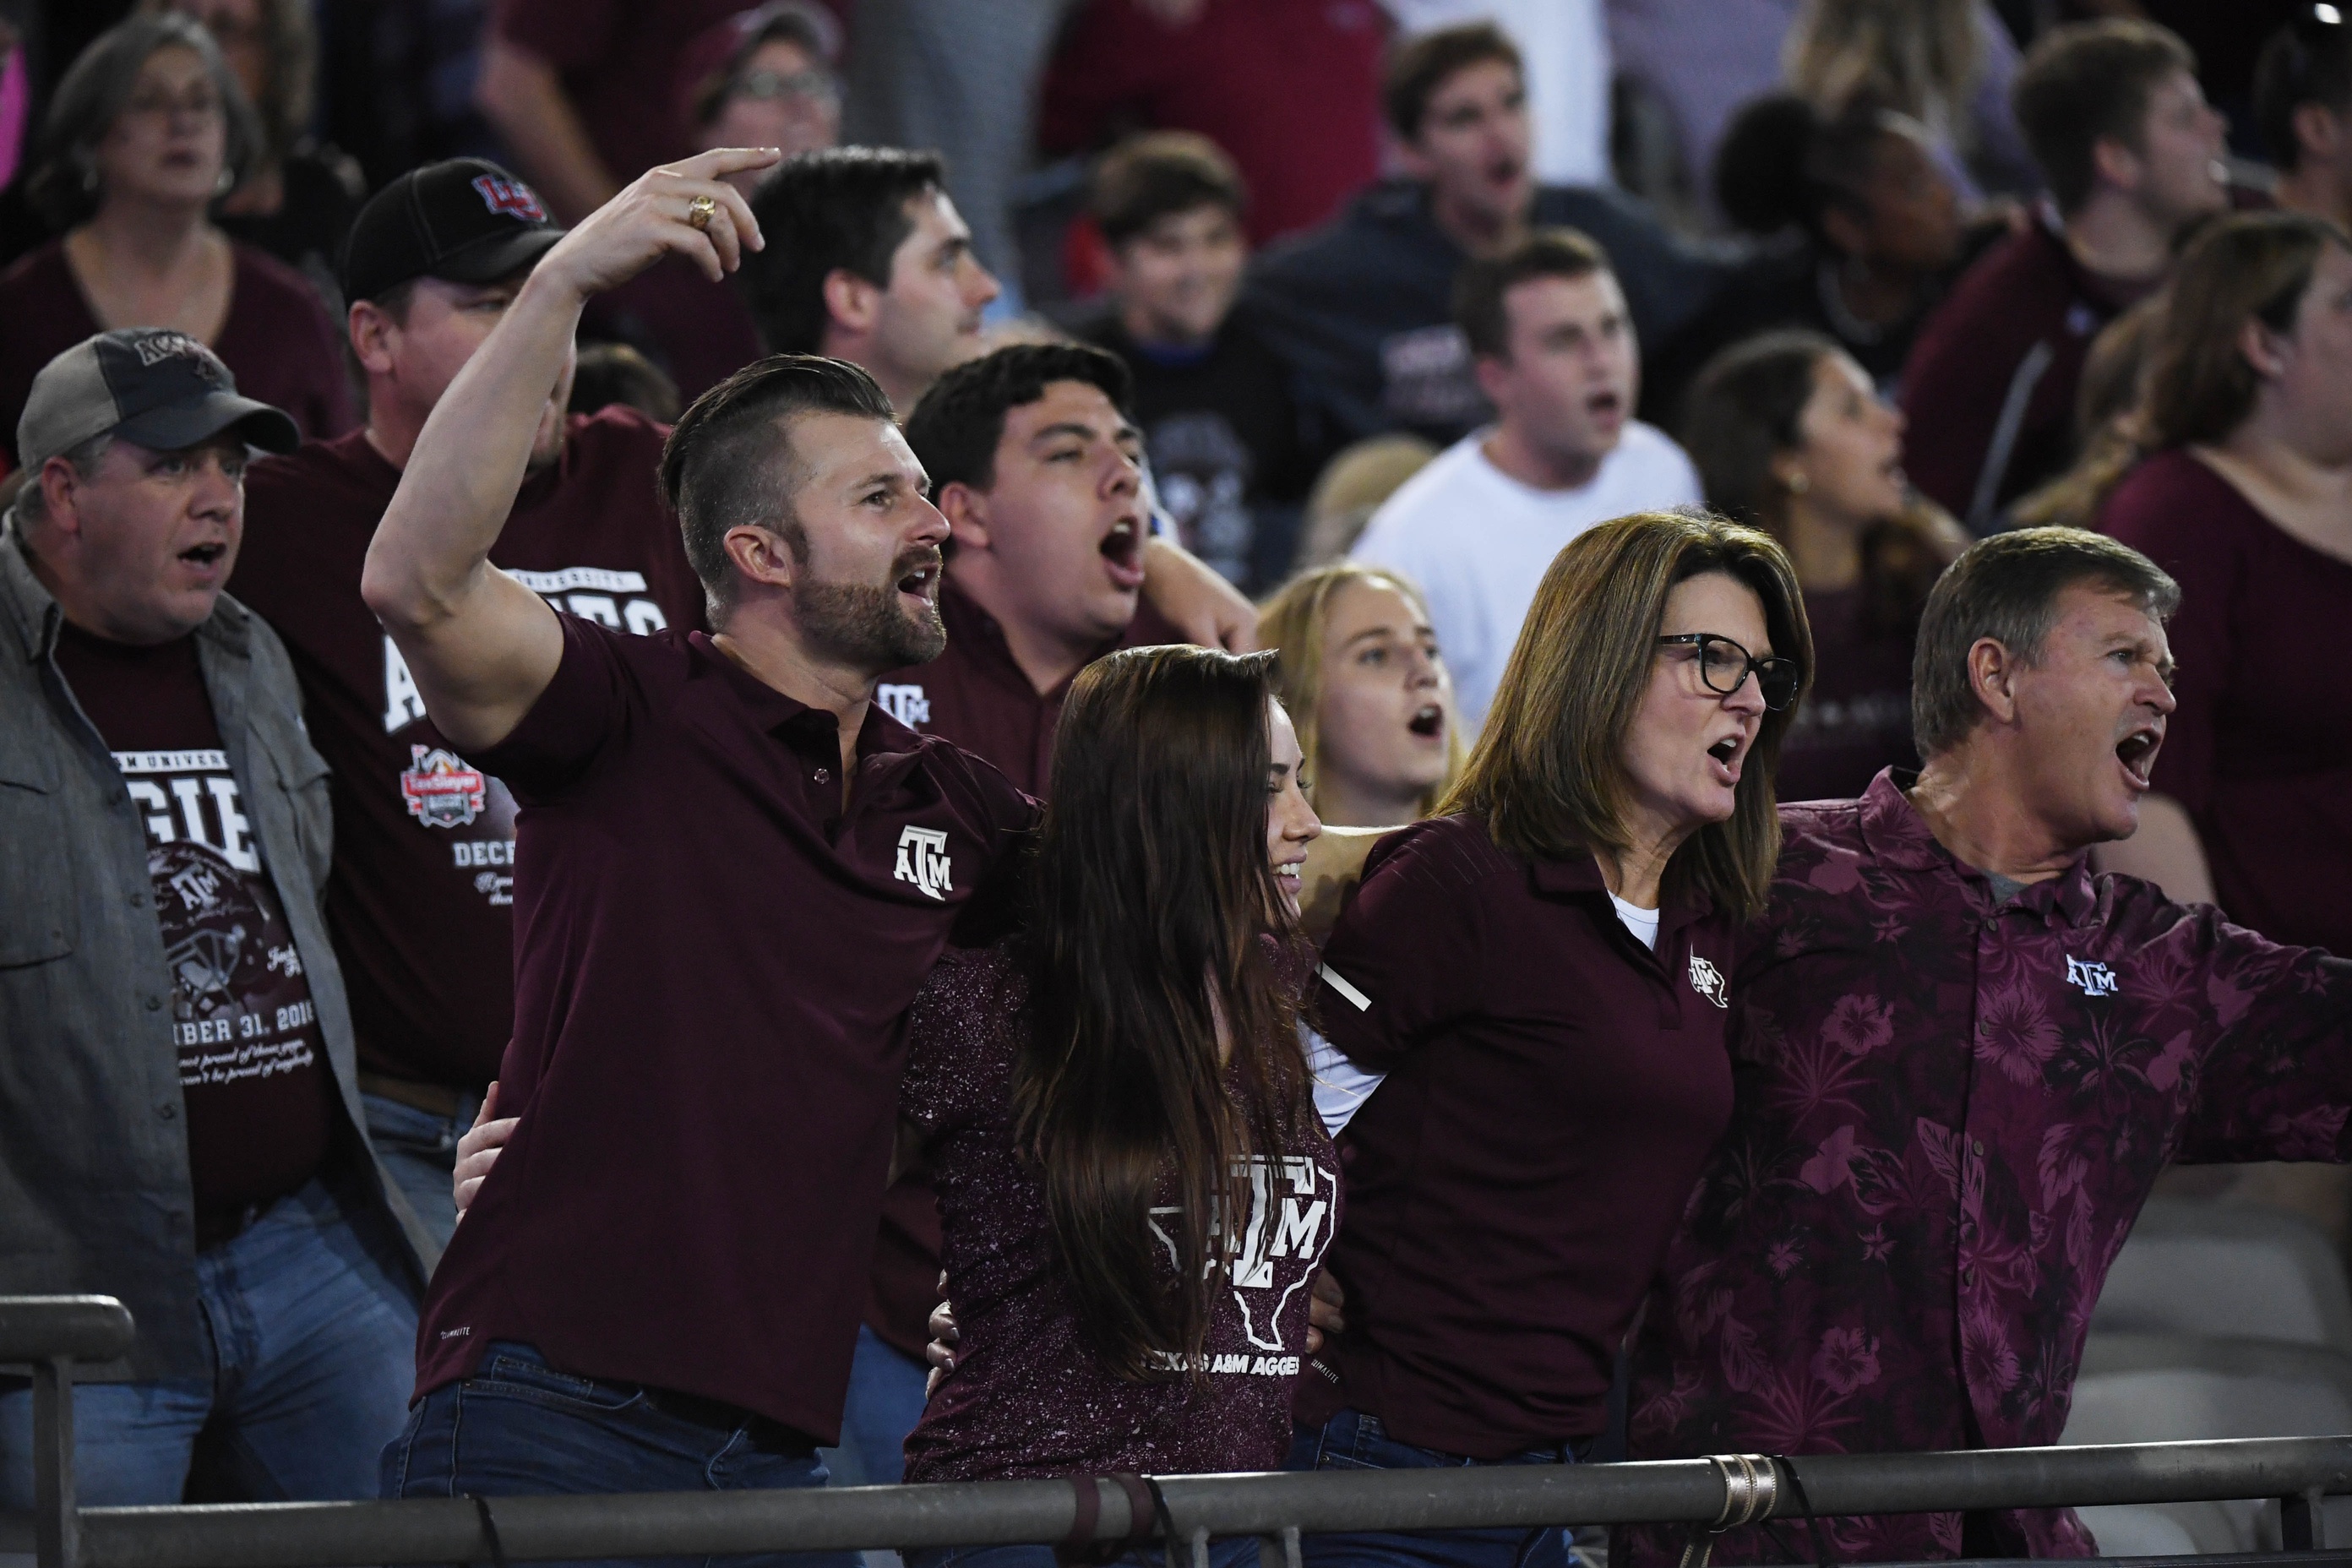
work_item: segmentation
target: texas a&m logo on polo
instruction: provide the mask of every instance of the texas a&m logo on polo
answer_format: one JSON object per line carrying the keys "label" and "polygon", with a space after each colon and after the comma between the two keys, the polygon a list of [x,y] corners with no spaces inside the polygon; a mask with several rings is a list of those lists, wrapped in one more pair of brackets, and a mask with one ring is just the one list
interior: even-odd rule
{"label": "texas a&m logo on polo", "polygon": [[544,223],[548,216],[533,192],[520,182],[505,177],[485,174],[476,177],[470,184],[491,212],[514,217],[526,222]]}
{"label": "texas a&m logo on polo", "polygon": [[948,835],[943,830],[909,826],[903,829],[897,851],[894,879],[914,884],[922,893],[940,900],[950,888],[950,861],[945,848]]}
{"label": "texas a&m logo on polo", "polygon": [[1694,952],[1689,958],[1688,979],[1694,990],[1718,1007],[1727,1009],[1727,985],[1719,970],[1708,960]]}
{"label": "texas a&m logo on polo", "polygon": [[2118,992],[2118,978],[2114,970],[2105,963],[2075,959],[2071,954],[2067,956],[2068,970],[2066,983],[2079,989],[2087,996],[2094,997],[2114,995]]}
{"label": "texas a&m logo on polo", "polygon": [[898,722],[911,728],[930,722],[930,706],[921,684],[899,684],[883,683],[877,688],[875,703]]}
{"label": "texas a&m logo on polo", "polygon": [[484,775],[447,750],[412,745],[412,767],[401,774],[400,787],[410,814],[426,826],[447,828],[473,824],[486,805],[487,784]]}

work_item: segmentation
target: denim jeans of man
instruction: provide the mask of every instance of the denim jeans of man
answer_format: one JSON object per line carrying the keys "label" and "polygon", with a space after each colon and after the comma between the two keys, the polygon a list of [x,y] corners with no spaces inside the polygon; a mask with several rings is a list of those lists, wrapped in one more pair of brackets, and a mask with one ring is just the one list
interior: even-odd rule
{"label": "denim jeans of man", "polygon": [[[497,1340],[486,1346],[474,1375],[435,1390],[415,1406],[404,1433],[383,1453],[382,1496],[390,1498],[723,1491],[824,1487],[828,1473],[811,1445],[763,1420],[660,1391],[558,1371],[530,1345]],[[716,1560],[750,1568],[858,1568],[855,1552],[762,1553]]]}
{"label": "denim jeans of man", "polygon": [[819,1451],[835,1486],[896,1485],[904,1479],[904,1441],[921,1415],[926,1396],[927,1365],[905,1355],[860,1325],[838,1447]]}
{"label": "denim jeans of man", "polygon": [[[1564,1531],[1555,1527],[1529,1531],[1512,1527],[1403,1532],[1354,1531],[1312,1534],[1302,1537],[1302,1558],[1312,1568],[1572,1568]],[[1391,1436],[1376,1416],[1342,1409],[1321,1427],[1297,1426],[1287,1468],[1293,1471],[1438,1468],[1486,1464],[1508,1465],[1574,1463],[1578,1457],[1567,1445],[1533,1450],[1494,1460],[1480,1460],[1408,1445]]]}
{"label": "denim jeans of man", "polygon": [[364,1090],[361,1097],[370,1136],[383,1163],[436,1244],[446,1247],[457,1223],[451,1188],[457,1145],[480,1108],[480,1096],[470,1092],[461,1093],[456,1116],[441,1115]]}
{"label": "denim jeans of man", "polygon": [[[77,1384],[74,1393],[77,1494],[85,1507],[170,1504],[181,1501],[199,1432],[208,1428],[207,1454],[230,1486],[249,1500],[341,1500],[375,1497],[379,1454],[401,1430],[413,1384],[417,1309],[405,1266],[382,1214],[363,1211],[356,1221],[320,1180],[273,1204],[241,1234],[197,1257],[198,1298],[213,1346],[210,1374],[145,1382]],[[26,1378],[0,1378],[0,1512],[32,1508],[32,1393]]]}

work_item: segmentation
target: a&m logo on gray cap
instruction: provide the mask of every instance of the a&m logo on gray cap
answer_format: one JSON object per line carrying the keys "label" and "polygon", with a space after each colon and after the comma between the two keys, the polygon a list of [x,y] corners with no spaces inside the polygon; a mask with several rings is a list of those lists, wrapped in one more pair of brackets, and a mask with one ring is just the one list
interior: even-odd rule
{"label": "a&m logo on gray cap", "polygon": [[248,443],[278,453],[294,450],[300,434],[290,417],[274,406],[236,395],[234,375],[210,349],[183,332],[154,329],[124,329],[95,335],[58,355],[36,376],[16,431],[20,462],[28,470],[98,436],[110,434],[155,450],[177,450],[206,440],[232,428]]}

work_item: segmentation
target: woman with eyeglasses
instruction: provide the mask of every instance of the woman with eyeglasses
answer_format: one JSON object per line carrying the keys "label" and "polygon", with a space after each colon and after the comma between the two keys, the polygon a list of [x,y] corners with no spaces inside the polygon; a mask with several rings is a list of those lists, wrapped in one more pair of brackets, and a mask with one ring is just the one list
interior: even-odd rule
{"label": "woman with eyeglasses", "polygon": [[68,70],[51,102],[27,195],[62,235],[0,274],[0,443],[14,464],[16,427],[35,374],[60,352],[101,331],[132,327],[173,328],[213,348],[236,376],[240,393],[285,408],[307,437],[336,437],[356,423],[341,332],[301,273],[224,235],[210,215],[263,150],[255,113],[209,32],[184,15],[137,16],[97,37]]}
{"label": "woman with eyeglasses", "polygon": [[[1308,1363],[1299,1387],[1294,1469],[1416,1468],[1573,1462],[1604,1429],[1614,1357],[1731,1104],[1727,988],[1735,924],[1760,908],[1779,848],[1772,770],[1812,658],[1797,580],[1783,550],[1763,532],[1702,515],[1654,511],[1600,524],[1564,547],[1544,576],[1468,767],[1431,818],[1383,838],[1325,950],[1314,1012],[1334,1064],[1381,1081],[1348,1120],[1340,1150],[1350,1210],[1326,1265],[1345,1289],[1347,1323]],[[1504,1529],[1408,1535],[1358,1532],[1308,1538],[1309,1563],[1563,1568],[1560,1531]]]}

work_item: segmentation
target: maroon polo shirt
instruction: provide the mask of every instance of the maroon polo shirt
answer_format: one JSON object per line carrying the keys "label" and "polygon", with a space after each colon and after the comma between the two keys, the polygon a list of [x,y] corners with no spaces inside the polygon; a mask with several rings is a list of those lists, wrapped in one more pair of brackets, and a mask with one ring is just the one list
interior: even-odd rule
{"label": "maroon polo shirt", "polygon": [[526,1341],[561,1370],[667,1388],[747,1407],[828,1444],[836,1439],[893,1137],[911,999],[961,920],[970,939],[992,872],[1035,818],[1035,805],[985,763],[868,709],[845,806],[836,724],[742,672],[699,633],[632,637],[568,615],[556,677],[512,736],[469,760],[505,780],[519,802],[514,1040],[500,1071],[501,1107],[521,1120],[433,1278],[419,1326],[419,1394],[468,1374],[489,1341]]}
{"label": "maroon polo shirt", "polygon": [[[993,764],[1024,791],[1042,796],[1048,777],[1055,731],[1075,676],[1041,695],[1015,662],[998,621],[956,584],[951,568],[940,589],[940,608],[950,639],[940,658],[881,677],[875,701],[918,732],[940,735]],[[1097,647],[1093,658],[1129,647],[1158,646],[1189,640],[1148,605],[1140,602],[1126,631]]]}
{"label": "maroon polo shirt", "polygon": [[622,186],[655,166],[686,157],[694,151],[691,116],[676,85],[690,47],[703,32],[745,6],[740,0],[494,0],[488,23],[495,34],[551,65],[607,173]]}
{"label": "maroon polo shirt", "polygon": [[[511,1030],[515,806],[504,784],[459,757],[431,724],[404,661],[359,595],[364,554],[401,476],[360,432],[257,462],[247,471],[245,536],[230,590],[280,633],[303,689],[307,728],[331,766],[336,838],[326,910],[349,993],[361,1063],[372,1070],[415,1081],[477,1089],[495,1077]],[[572,419],[560,461],[527,477],[490,556],[564,610],[636,633],[702,625],[703,595],[653,481],[666,429],[629,409]]]}
{"label": "maroon polo shirt", "polygon": [[1319,1030],[1359,1067],[1388,1076],[1348,1125],[1340,1148],[1349,1212],[1327,1263],[1347,1289],[1349,1327],[1309,1363],[1298,1386],[1297,1418],[1318,1426],[1345,1407],[1375,1415],[1398,1439],[1454,1454],[1491,1459],[1601,1432],[1615,1355],[1732,1103],[1726,981],[1731,970],[1732,922],[1702,901],[1666,904],[1654,954],[1623,928],[1591,857],[1530,861],[1496,847],[1477,819],[1455,816],[1417,824],[1382,840],[1328,942],[1317,1004]]}
{"label": "maroon polo shirt", "polygon": [[[877,694],[877,703],[917,731],[939,736],[993,764],[1022,790],[1042,797],[1049,773],[1053,740],[1072,680],[1041,695],[1014,661],[998,623],[957,586],[951,574],[942,584],[940,607],[950,636],[946,651],[936,660],[884,676]],[[930,1311],[937,1302],[942,1244],[939,1214],[928,1172],[910,1170],[886,1195],[866,1321],[881,1339],[912,1359],[923,1356]],[[1140,605],[1126,633],[1103,644],[1097,656],[1121,648],[1184,641],[1178,630],[1147,605]]]}

